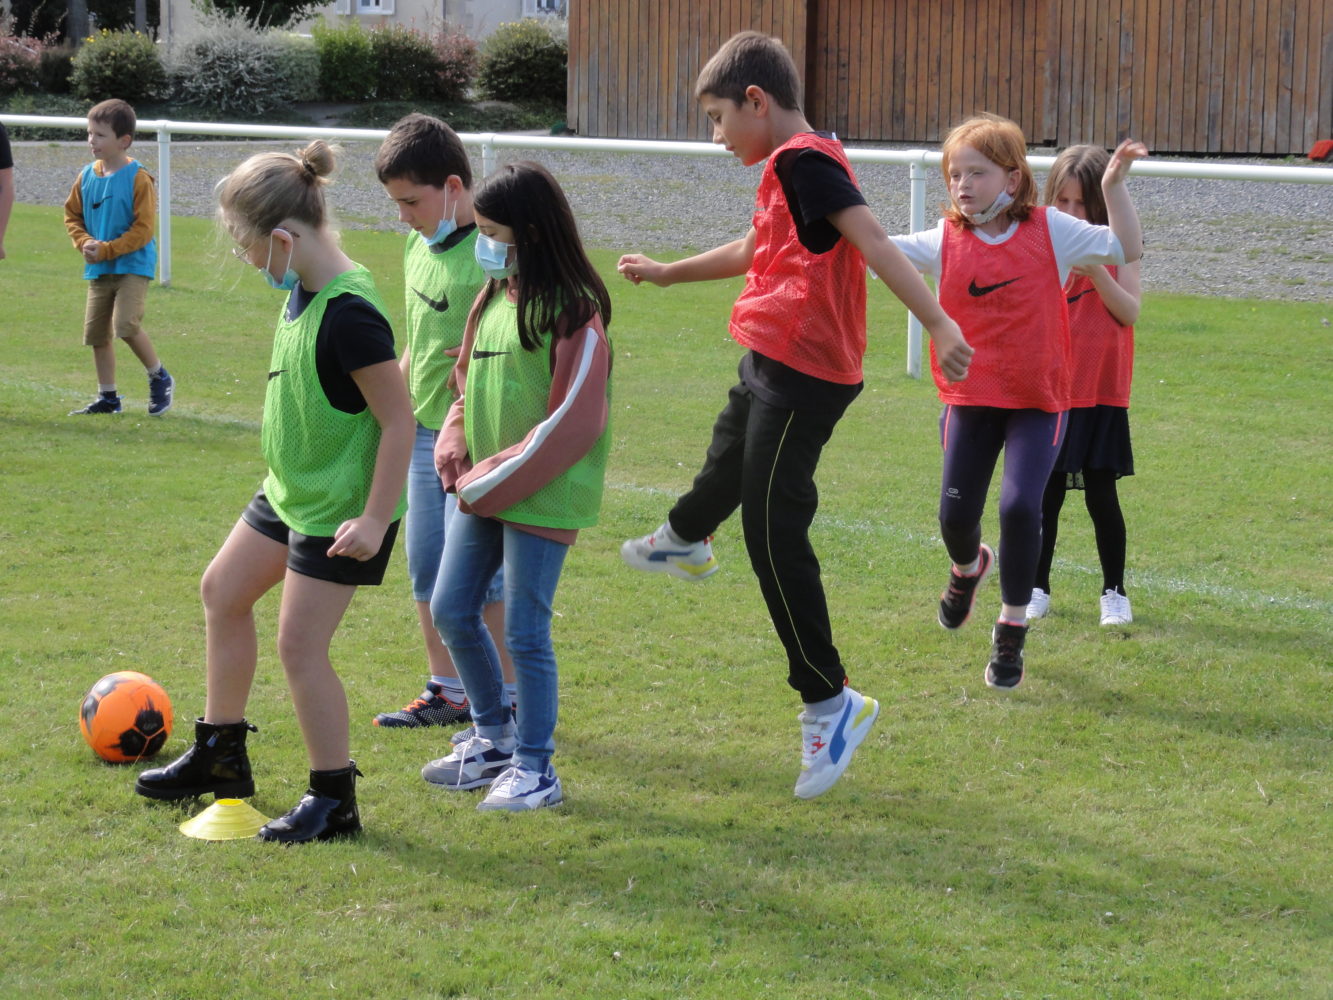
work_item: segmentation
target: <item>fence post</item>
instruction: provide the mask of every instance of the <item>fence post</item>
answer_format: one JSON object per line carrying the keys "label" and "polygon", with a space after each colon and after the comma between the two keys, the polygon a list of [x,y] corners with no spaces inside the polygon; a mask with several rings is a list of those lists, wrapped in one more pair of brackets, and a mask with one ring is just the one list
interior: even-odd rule
{"label": "fence post", "polygon": [[171,235],[171,132],[164,124],[158,131],[157,139],[158,151],[158,262],[159,284],[165,287],[170,286],[172,274],[171,259],[172,246]]}
{"label": "fence post", "polygon": [[495,134],[486,134],[481,136],[482,178],[488,177],[494,171],[496,163],[496,151],[494,142]]}
{"label": "fence post", "polygon": [[[917,159],[909,163],[910,210],[909,219],[909,230],[914,233],[925,229],[925,197],[927,180],[923,159]],[[913,378],[921,378],[922,325],[915,315],[909,312],[907,334],[907,347],[906,370],[908,375]],[[916,151],[924,157],[926,151]]]}

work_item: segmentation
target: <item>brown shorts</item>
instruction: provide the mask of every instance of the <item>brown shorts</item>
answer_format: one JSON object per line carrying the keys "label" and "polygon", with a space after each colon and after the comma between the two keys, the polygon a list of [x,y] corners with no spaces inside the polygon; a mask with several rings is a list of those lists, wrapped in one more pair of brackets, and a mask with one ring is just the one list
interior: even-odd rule
{"label": "brown shorts", "polygon": [[126,339],[143,332],[142,324],[150,278],[135,274],[113,274],[100,276],[89,280],[83,339],[84,346],[99,347],[111,343],[113,334],[117,338]]}

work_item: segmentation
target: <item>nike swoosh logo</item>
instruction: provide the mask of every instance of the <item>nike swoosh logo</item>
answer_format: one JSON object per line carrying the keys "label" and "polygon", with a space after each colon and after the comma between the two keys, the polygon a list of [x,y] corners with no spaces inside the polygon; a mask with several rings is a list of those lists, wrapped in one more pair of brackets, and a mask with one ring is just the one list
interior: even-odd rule
{"label": "nike swoosh logo", "polygon": [[441,312],[447,311],[449,307],[447,296],[443,295],[439,300],[432,299],[418,289],[413,288],[413,292],[427,305],[434,311]]}
{"label": "nike swoosh logo", "polygon": [[1095,289],[1088,288],[1071,297],[1067,297],[1067,304],[1072,304],[1082,297],[1088,294]]}
{"label": "nike swoosh logo", "polygon": [[1013,283],[1021,279],[1016,277],[996,284],[985,286],[978,286],[973,278],[968,290],[969,294],[974,297],[981,297],[1005,286]]}
{"label": "nike swoosh logo", "polygon": [[95,210],[100,208],[102,204],[104,204],[106,197],[93,203],[91,207]]}
{"label": "nike swoosh logo", "polygon": [[268,374],[268,380],[272,380],[276,377],[288,371],[287,369],[282,369],[284,370],[270,371]]}
{"label": "nike swoosh logo", "polygon": [[474,359],[495,357],[507,355],[511,352],[507,351],[490,351],[474,349],[472,356]]}

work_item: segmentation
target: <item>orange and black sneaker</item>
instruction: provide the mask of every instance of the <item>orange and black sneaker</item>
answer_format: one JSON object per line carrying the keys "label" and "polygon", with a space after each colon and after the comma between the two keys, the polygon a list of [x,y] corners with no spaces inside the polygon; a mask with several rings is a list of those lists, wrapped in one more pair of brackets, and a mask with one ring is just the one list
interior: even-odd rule
{"label": "orange and black sneaker", "polygon": [[433,682],[427,682],[425,691],[412,702],[397,711],[375,715],[373,725],[386,728],[417,728],[435,726],[450,726],[471,720],[470,707],[465,698],[461,704],[452,701],[444,695],[442,686]]}

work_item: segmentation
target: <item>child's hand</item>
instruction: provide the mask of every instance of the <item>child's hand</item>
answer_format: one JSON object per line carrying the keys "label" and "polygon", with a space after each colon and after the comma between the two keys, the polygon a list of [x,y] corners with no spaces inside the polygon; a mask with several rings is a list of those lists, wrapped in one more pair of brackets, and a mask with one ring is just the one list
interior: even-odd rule
{"label": "child's hand", "polygon": [[645,256],[638,254],[628,254],[621,257],[617,265],[617,271],[628,280],[637,285],[646,280],[653,284],[660,284],[664,265]]}
{"label": "child's hand", "polygon": [[1119,145],[1113,154],[1104,173],[1102,183],[1104,188],[1123,183],[1128,175],[1132,163],[1136,160],[1145,158],[1150,154],[1145,144],[1138,140],[1128,139]]}
{"label": "child's hand", "polygon": [[951,382],[960,382],[966,378],[974,350],[965,340],[959,327],[951,318],[946,317],[945,322],[936,324],[929,332],[935,349],[936,358],[945,377]]}
{"label": "child's hand", "polygon": [[330,558],[337,556],[346,556],[359,561],[366,561],[374,557],[380,550],[387,527],[385,523],[363,516],[342,523],[335,532],[334,541],[326,553]]}
{"label": "child's hand", "polygon": [[97,240],[90,239],[81,246],[81,252],[86,261],[90,263],[95,262],[100,244]]}

